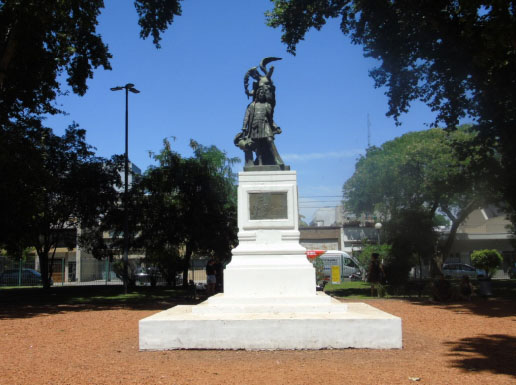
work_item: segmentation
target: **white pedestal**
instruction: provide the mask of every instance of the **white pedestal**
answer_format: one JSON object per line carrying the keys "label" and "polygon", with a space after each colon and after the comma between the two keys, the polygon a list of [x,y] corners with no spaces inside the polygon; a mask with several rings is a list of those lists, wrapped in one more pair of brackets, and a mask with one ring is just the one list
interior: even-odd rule
{"label": "white pedestal", "polygon": [[233,256],[224,273],[224,295],[229,298],[247,298],[251,299],[267,297],[273,298],[292,297],[315,298],[315,270],[306,257],[304,248],[299,244],[298,215],[298,200],[296,171],[263,171],[261,172],[244,172],[239,174],[238,207],[239,244],[232,252]]}
{"label": "white pedestal", "polygon": [[224,294],[219,294],[196,306],[178,306],[139,321],[140,350],[195,349],[288,349],[355,348],[402,348],[401,319],[364,304],[344,304],[324,294],[316,292],[315,269],[306,257],[304,248],[299,244],[297,179],[295,171],[258,171],[239,173],[238,206],[239,245],[232,251],[233,256],[224,273]]}

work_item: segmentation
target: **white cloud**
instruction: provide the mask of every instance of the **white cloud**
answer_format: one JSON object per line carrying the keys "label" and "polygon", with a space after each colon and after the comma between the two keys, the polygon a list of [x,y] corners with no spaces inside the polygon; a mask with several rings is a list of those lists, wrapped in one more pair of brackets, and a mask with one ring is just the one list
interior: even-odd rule
{"label": "white cloud", "polygon": [[320,152],[312,153],[290,154],[283,154],[282,157],[284,160],[291,161],[304,161],[322,159],[347,158],[355,157],[364,153],[364,149],[353,149],[351,150],[340,151]]}

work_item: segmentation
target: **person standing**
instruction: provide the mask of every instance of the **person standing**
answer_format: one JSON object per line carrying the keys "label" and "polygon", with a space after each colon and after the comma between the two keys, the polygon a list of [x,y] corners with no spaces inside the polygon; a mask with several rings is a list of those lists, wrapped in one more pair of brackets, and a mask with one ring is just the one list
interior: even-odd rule
{"label": "person standing", "polygon": [[464,275],[461,281],[459,288],[459,294],[460,298],[464,300],[471,301],[471,296],[473,292],[473,288],[469,278],[467,275]]}
{"label": "person standing", "polygon": [[216,281],[216,287],[215,292],[218,293],[222,293],[223,291],[223,280],[224,266],[222,262],[217,258],[214,265],[215,269]]}
{"label": "person standing", "polygon": [[378,290],[378,287],[381,283],[384,274],[383,267],[379,259],[379,253],[372,253],[369,267],[368,272],[368,281],[371,285],[371,296],[374,296],[374,290],[376,286],[378,297],[380,294]]}
{"label": "person standing", "polygon": [[211,257],[208,261],[206,268],[207,282],[207,295],[210,296],[214,294],[215,293],[216,285],[216,271],[215,260]]}

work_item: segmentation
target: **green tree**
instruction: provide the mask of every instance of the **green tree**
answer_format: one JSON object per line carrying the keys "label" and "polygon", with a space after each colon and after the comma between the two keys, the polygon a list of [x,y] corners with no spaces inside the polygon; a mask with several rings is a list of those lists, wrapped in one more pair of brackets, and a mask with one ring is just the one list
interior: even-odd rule
{"label": "green tree", "polygon": [[[53,102],[57,96],[64,91],[58,77],[66,72],[66,82],[73,92],[82,95],[87,91],[86,80],[93,77],[93,70],[99,67],[110,69],[110,54],[107,46],[96,31],[99,15],[105,3],[101,0],[24,1],[12,0],[0,0],[0,125],[5,124],[8,119],[19,119],[28,114],[58,113],[58,109]],[[141,28],[140,37],[145,38],[151,35],[155,45],[159,47],[160,35],[173,21],[174,16],[181,14],[180,0],[135,0],[134,4],[139,17],[138,22]]]}
{"label": "green tree", "polygon": [[324,267],[324,263],[320,257],[320,255],[318,255],[314,258],[309,258],[309,260],[312,264],[314,267],[316,275],[316,281],[317,285],[323,285],[324,279],[325,281]]}
{"label": "green tree", "polygon": [[[387,241],[391,246],[391,250],[384,262],[386,276],[388,281],[393,284],[400,284],[406,282],[410,269],[417,264],[422,274],[424,264],[431,262],[436,250],[438,235],[434,230],[433,218],[431,213],[424,208],[405,208],[396,213],[384,226],[384,230]],[[437,261],[439,270],[441,262],[440,259]]]}
{"label": "green tree", "polygon": [[499,251],[494,249],[475,250],[471,255],[471,260],[474,267],[479,269],[483,269],[486,273],[487,277],[491,277],[496,270],[503,262],[503,258]]}
{"label": "green tree", "polygon": [[442,226],[446,227],[450,225],[451,223],[444,215],[440,214],[435,214],[433,221],[434,226]]}
{"label": "green tree", "polygon": [[142,239],[146,249],[159,250],[161,244],[166,244],[173,252],[172,256],[179,256],[181,261],[180,265],[183,269],[183,284],[187,285],[187,272],[192,255],[214,255],[221,259],[230,259],[231,251],[236,242],[236,176],[230,167],[238,160],[226,158],[226,154],[213,146],[205,147],[192,140],[190,144],[195,154],[190,158],[183,158],[171,150],[169,142],[165,141],[164,149],[154,157],[159,163],[159,167],[149,169],[143,184],[147,195],[152,197],[149,208],[154,212],[168,208],[167,216],[172,215],[166,219],[175,234],[170,234],[171,228],[155,229],[162,226],[146,216],[142,233]]}
{"label": "green tree", "polygon": [[[12,237],[2,236],[9,247],[19,251],[28,242],[20,238],[24,229],[34,224],[34,218],[40,218],[37,195],[46,182],[40,180],[46,173],[38,174],[38,167],[44,163],[28,162],[39,158],[41,149],[34,145],[40,138],[55,138],[49,131],[42,128],[39,118],[42,114],[55,114],[61,112],[55,103],[56,97],[67,92],[66,88],[79,95],[84,95],[87,90],[87,80],[93,77],[93,71],[98,68],[110,69],[111,55],[101,37],[96,31],[99,15],[105,4],[102,0],[21,1],[15,0],[0,0],[0,155],[3,187],[0,192],[2,196],[0,207],[1,212],[9,212],[13,207],[17,208],[16,215],[9,216],[12,225],[8,225],[8,232]],[[158,48],[162,32],[172,23],[174,16],[181,14],[180,0],[134,0],[142,39],[152,36],[153,42]],[[85,150],[78,148],[64,149],[58,146],[51,151],[69,151],[62,154],[52,154],[55,159],[71,157],[71,152]],[[48,249],[48,241],[45,245],[41,250]],[[65,79],[66,85],[59,79]]]}
{"label": "green tree", "polygon": [[363,273],[367,273],[368,268],[370,264],[372,253],[378,253],[379,255],[380,261],[385,261],[389,256],[391,252],[391,245],[387,244],[373,244],[367,243],[366,239],[359,253],[354,253],[354,256],[356,256],[360,264],[360,268]]}
{"label": "green tree", "polygon": [[[441,254],[445,259],[451,249],[458,227],[470,213],[491,198],[495,202],[497,197],[489,194],[489,176],[485,162],[496,164],[496,157],[485,153],[483,147],[476,145],[477,132],[470,127],[462,127],[450,133],[436,128],[429,130],[409,133],[385,143],[380,147],[369,148],[366,154],[358,160],[354,174],[345,184],[343,190],[345,202],[348,209],[356,213],[379,213],[383,222],[392,221],[407,216],[414,222],[414,213],[422,214],[421,221],[425,218],[426,237],[431,238],[435,215],[446,215],[451,223],[450,232],[441,250]],[[407,230],[417,238],[418,228],[410,225]],[[468,146],[468,156],[464,157],[460,149]],[[435,261],[439,267],[443,262]],[[490,164],[489,168],[496,167]]]}
{"label": "green tree", "polygon": [[[131,248],[144,251],[146,264],[160,269],[169,283],[174,284],[176,273],[183,272],[183,284],[187,285],[188,270],[192,255],[212,255],[222,259],[229,259],[237,238],[236,189],[236,177],[231,167],[236,160],[227,158],[225,153],[214,146],[205,147],[192,140],[190,144],[194,152],[194,157],[185,158],[172,150],[170,142],[165,139],[163,148],[158,154],[152,154],[158,165],[149,167],[141,179],[130,189],[129,210],[129,243]],[[84,236],[82,240],[84,246],[98,258],[110,257],[113,253],[122,248],[123,220],[123,210],[114,206],[112,211],[103,220],[101,225]],[[101,235],[106,231],[111,231],[112,237],[109,243]]]}
{"label": "green tree", "polygon": [[[237,176],[233,171],[232,166],[239,162],[240,158],[227,158],[226,153],[213,146],[208,147],[191,140],[190,145],[194,151],[194,160],[198,163],[197,167],[201,169],[200,175],[204,177],[194,186],[190,186],[190,205],[198,210],[199,214],[198,218],[187,217],[190,221],[189,225],[196,235],[198,242],[197,250],[212,252],[221,259],[231,259],[231,249],[235,246],[237,238]],[[200,229],[197,222],[200,219],[210,222],[205,224]],[[197,197],[203,200],[202,206],[196,201],[195,192]]]}
{"label": "green tree", "polygon": [[282,39],[291,54],[310,28],[321,29],[329,18],[340,18],[342,32],[350,37],[353,43],[362,45],[365,56],[377,59],[380,64],[369,73],[375,81],[376,87],[385,87],[389,102],[388,114],[396,119],[410,109],[411,102],[419,100],[427,104],[437,115],[437,122],[443,122],[448,129],[454,130],[461,118],[471,118],[476,121],[484,145],[488,148],[493,147],[501,154],[503,168],[496,168],[497,182],[492,185],[503,188],[504,198],[516,211],[516,158],[513,151],[516,146],[516,55],[516,17],[514,1],[482,0],[422,0],[416,1],[384,0],[272,0],[275,8],[267,14],[269,25],[282,28]]}
{"label": "green tree", "polygon": [[[75,245],[75,237],[70,238],[65,235],[78,226],[85,227],[95,225],[98,218],[117,202],[118,196],[114,186],[119,182],[119,175],[114,163],[94,156],[92,149],[85,141],[85,132],[74,124],[68,128],[63,136],[56,136],[51,129],[39,127],[28,135],[18,132],[7,136],[3,132],[0,137],[8,141],[8,148],[21,150],[12,156],[24,158],[2,162],[2,175],[10,175],[0,190],[0,200],[8,199],[0,223],[0,242],[9,250],[20,250],[25,247],[34,247],[38,255],[44,287],[49,288],[54,256],[58,243],[64,243],[71,248]],[[17,173],[22,177],[18,181],[18,186],[13,182]]]}

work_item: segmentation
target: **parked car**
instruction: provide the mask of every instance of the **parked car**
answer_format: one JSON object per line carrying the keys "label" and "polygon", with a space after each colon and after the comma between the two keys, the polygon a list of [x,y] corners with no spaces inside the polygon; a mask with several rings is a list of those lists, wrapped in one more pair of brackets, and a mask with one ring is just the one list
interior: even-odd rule
{"label": "parked car", "polygon": [[[33,269],[23,268],[21,274],[21,285],[25,286],[36,285],[42,285],[42,278],[41,274],[37,271]],[[0,285],[15,286],[19,284],[19,270],[15,269],[10,270],[5,270],[0,276]],[[52,285],[53,281],[51,280],[50,284]]]}
{"label": "parked car", "polygon": [[448,264],[443,264],[442,272],[445,278],[459,278],[464,276],[468,276],[471,278],[475,278],[484,276],[485,272],[482,270],[478,270],[471,266],[466,264],[456,263],[452,263]]}

